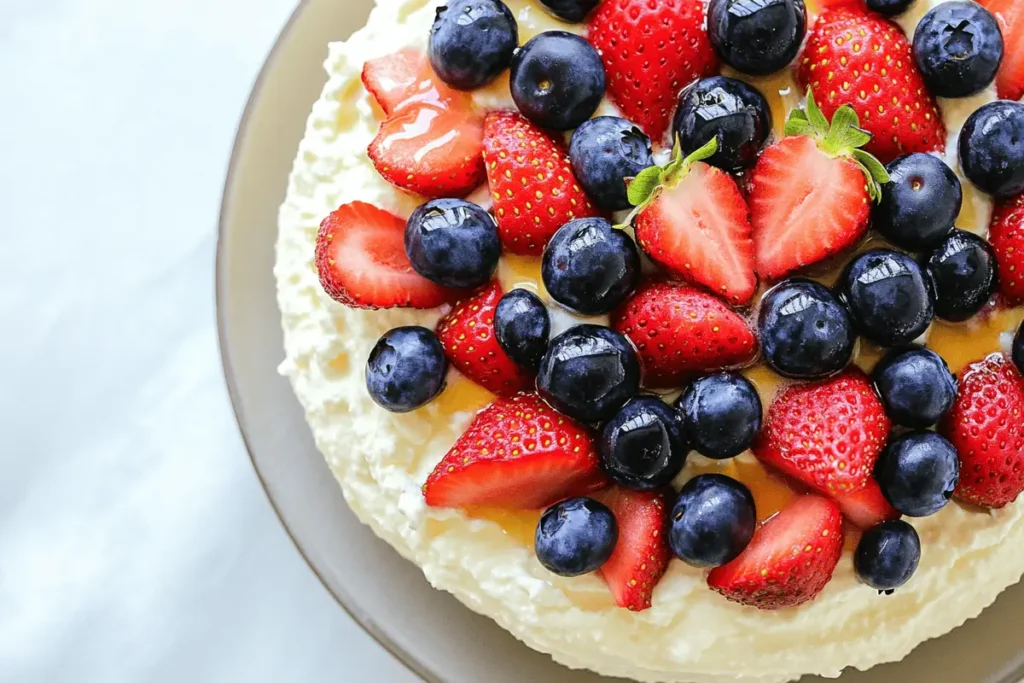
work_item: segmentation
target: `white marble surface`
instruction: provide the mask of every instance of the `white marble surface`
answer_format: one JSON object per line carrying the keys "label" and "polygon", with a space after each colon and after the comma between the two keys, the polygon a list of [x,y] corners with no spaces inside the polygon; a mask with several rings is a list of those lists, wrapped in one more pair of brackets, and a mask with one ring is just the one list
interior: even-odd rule
{"label": "white marble surface", "polygon": [[259,65],[296,0],[0,0],[0,472],[0,682],[410,681],[414,678],[363,634],[323,589],[284,534],[253,474],[233,419],[220,369],[214,322],[213,263],[218,202],[235,128]]}

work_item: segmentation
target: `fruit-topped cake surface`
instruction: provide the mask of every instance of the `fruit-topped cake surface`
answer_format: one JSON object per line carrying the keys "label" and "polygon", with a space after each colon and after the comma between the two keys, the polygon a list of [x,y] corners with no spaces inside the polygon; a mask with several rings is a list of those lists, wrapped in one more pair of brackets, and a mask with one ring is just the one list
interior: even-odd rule
{"label": "fruit-topped cake surface", "polygon": [[276,273],[287,355],[280,369],[291,381],[317,442],[355,514],[441,588],[563,664],[643,681],[774,683],[893,661],[978,614],[1024,572],[1024,330],[1024,72],[1018,47],[1024,39],[1024,1],[773,0],[379,0],[365,28],[329,49],[325,90],[313,107],[280,215]]}

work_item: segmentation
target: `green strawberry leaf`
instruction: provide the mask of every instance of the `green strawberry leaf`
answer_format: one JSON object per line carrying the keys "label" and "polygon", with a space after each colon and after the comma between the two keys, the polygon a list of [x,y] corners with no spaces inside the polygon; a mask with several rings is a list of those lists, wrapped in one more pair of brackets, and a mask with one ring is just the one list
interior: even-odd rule
{"label": "green strawberry leaf", "polygon": [[821,135],[825,135],[829,129],[829,124],[828,120],[818,106],[809,86],[807,93],[805,108],[807,118],[815,132]]}
{"label": "green strawberry leaf", "polygon": [[663,171],[662,167],[652,166],[640,172],[630,183],[627,189],[627,196],[630,203],[634,206],[639,206],[645,203],[649,199],[661,182],[661,178]]}
{"label": "green strawberry leaf", "polygon": [[871,140],[871,135],[859,127],[859,118],[855,110],[850,105],[844,105],[838,109],[833,117],[831,126],[823,142],[823,148],[830,153],[836,155],[849,154],[852,150],[863,146]]}
{"label": "green strawberry leaf", "polygon": [[[811,124],[804,118],[791,116],[786,122],[784,132],[785,136],[811,135]],[[794,110],[794,114],[799,110]]]}
{"label": "green strawberry leaf", "polygon": [[881,201],[881,185],[890,182],[890,176],[879,160],[869,153],[862,149],[854,149],[852,153],[864,172],[870,197],[876,203]]}
{"label": "green strawberry leaf", "polygon": [[717,134],[704,145],[687,156],[684,161],[684,165],[688,167],[692,164],[697,162],[704,161],[717,153],[719,146]]}

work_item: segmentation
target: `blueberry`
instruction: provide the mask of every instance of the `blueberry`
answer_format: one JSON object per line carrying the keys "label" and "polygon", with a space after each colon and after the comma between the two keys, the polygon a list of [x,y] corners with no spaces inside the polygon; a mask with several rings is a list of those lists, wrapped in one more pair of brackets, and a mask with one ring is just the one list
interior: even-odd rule
{"label": "blueberry", "polygon": [[905,254],[885,249],[874,249],[861,254],[850,263],[840,278],[838,286],[859,332],[869,340],[883,347],[890,347],[907,345],[926,331],[935,315],[928,284],[921,268],[913,259]]}
{"label": "blueberry", "polygon": [[936,96],[953,98],[969,96],[982,90],[993,81],[1003,57],[1004,48],[1002,35],[996,20],[990,12],[975,2],[967,0],[955,0],[938,4],[919,21],[913,39],[913,53],[915,61],[930,91]]}
{"label": "blueberry", "polygon": [[580,184],[594,203],[604,210],[615,211],[630,209],[625,179],[637,176],[641,171],[654,165],[651,141],[637,126],[621,118],[606,116],[595,118],[585,122],[577,129],[572,138],[569,153],[573,171]]}
{"label": "blueberry", "polygon": [[739,80],[721,76],[715,76],[698,81],[681,93],[677,112],[674,121],[674,131],[680,140],[683,152],[689,154],[702,147],[713,138],[718,138],[718,150],[705,162],[731,172],[753,166],[772,129],[772,116],[768,101],[757,89]]}
{"label": "blueberry", "polygon": [[796,57],[805,34],[807,22],[805,6],[802,0],[711,0],[708,17],[709,35],[715,50],[725,63],[741,72],[754,75],[765,75],[783,69]]}
{"label": "blueberry", "polygon": [[542,128],[562,131],[577,128],[594,114],[605,95],[606,81],[604,68],[597,50],[582,38],[564,31],[550,31],[539,34],[524,45],[516,54],[511,66],[511,95],[522,114]]}
{"label": "blueberry", "polygon": [[924,429],[937,423],[951,408],[957,394],[957,382],[944,360],[933,351],[921,347],[892,351],[878,363],[872,373],[872,378],[888,415],[895,424],[911,428]]}
{"label": "blueberry", "polygon": [[890,593],[907,582],[915,572],[919,564],[921,552],[920,539],[915,529],[905,521],[897,520],[882,523],[865,532],[857,546],[854,559],[855,570],[860,580],[880,592]]}
{"label": "blueberry", "polygon": [[541,272],[544,284],[553,299],[570,310],[585,315],[598,315],[608,313],[618,306],[637,286],[641,272],[639,252],[632,238],[621,230],[615,230],[607,220],[600,218],[583,218],[569,222],[557,231],[544,251]]}
{"label": "blueberry", "polygon": [[406,253],[415,271],[435,283],[451,288],[475,288],[489,282],[497,267],[501,250],[496,223],[489,213],[475,204],[459,199],[437,199],[418,207],[409,218],[405,232],[405,245]]}
{"label": "blueberry", "polygon": [[595,423],[611,419],[624,404],[639,392],[640,368],[636,352],[624,336],[608,328],[595,325],[584,324],[573,327],[553,339],[541,362],[537,383],[538,391],[545,400],[562,413],[584,422]]}
{"label": "blueberry", "polygon": [[596,7],[600,0],[540,0],[543,5],[554,15],[565,21],[575,23],[582,22],[590,12]]}
{"label": "blueberry", "polygon": [[1012,346],[1012,358],[1018,370],[1024,375],[1024,323],[1022,323],[1015,334]]}
{"label": "blueberry", "polygon": [[428,403],[440,394],[446,385],[448,365],[441,343],[434,332],[424,327],[408,326],[393,329],[383,335],[372,350],[366,365],[366,382],[369,395],[380,406],[391,412],[404,413],[412,411]]}
{"label": "blueberry", "polygon": [[428,52],[432,68],[445,83],[460,90],[472,90],[487,85],[509,67],[519,43],[518,26],[512,11],[501,0],[450,0],[447,4],[439,7],[430,33]]}
{"label": "blueberry", "polygon": [[754,498],[748,488],[739,482],[721,474],[704,474],[689,480],[683,487],[672,510],[670,520],[669,543],[676,557],[696,568],[709,568],[720,566],[733,560],[747,547],[754,533],[757,521]]}
{"label": "blueberry", "polygon": [[713,459],[727,459],[738,455],[748,449],[760,431],[762,423],[762,405],[758,392],[751,382],[738,373],[723,372],[698,379],[688,386],[677,401],[676,406],[682,419],[684,437],[700,454]]}
{"label": "blueberry", "polygon": [[851,361],[855,338],[852,322],[846,309],[826,287],[815,282],[801,279],[790,279],[778,285],[767,293],[762,301],[759,316],[759,337],[766,362],[778,373],[791,378],[810,379],[825,377],[843,369]]}
{"label": "blueberry", "polygon": [[972,233],[956,229],[927,257],[926,269],[934,290],[935,300],[935,314],[940,318],[955,322],[967,320],[979,312],[988,302],[995,292],[997,286],[995,253],[990,244],[982,238]]}
{"label": "blueberry", "polygon": [[500,300],[495,312],[495,333],[499,344],[512,360],[524,368],[535,372],[538,368],[542,357],[548,346],[550,334],[550,318],[546,307],[536,294],[521,288],[516,288],[505,294]]}
{"label": "blueberry", "polygon": [[960,213],[963,197],[961,183],[951,168],[938,157],[923,153],[915,153],[899,157],[886,166],[891,181],[882,185],[882,199],[872,210],[872,222],[874,229],[898,247],[912,251],[921,251],[935,247],[952,229],[956,218]]}
{"label": "blueberry", "polygon": [[867,0],[867,7],[873,11],[888,17],[894,17],[904,13],[914,4],[915,0]]}
{"label": "blueberry", "polygon": [[689,450],[685,442],[678,413],[656,396],[639,396],[629,401],[602,429],[600,444],[601,466],[611,479],[625,488],[643,491],[652,490],[668,485],[678,475],[686,461]]}
{"label": "blueberry", "polygon": [[959,478],[959,460],[956,450],[946,439],[931,431],[918,431],[904,434],[890,441],[880,456],[875,466],[874,475],[888,501],[903,514],[912,517],[922,517],[932,515],[944,507],[952,497]]}
{"label": "blueberry", "polygon": [[619,534],[617,522],[611,510],[603,504],[590,498],[579,497],[565,500],[550,507],[544,512],[537,526],[535,536],[535,549],[538,560],[546,569],[560,576],[572,577],[596,571],[607,562],[615,548]]}
{"label": "blueberry", "polygon": [[985,192],[1000,198],[1012,197],[1024,191],[1024,103],[1001,100],[984,105],[969,116],[962,129],[959,140],[959,160],[964,173],[972,183]]}

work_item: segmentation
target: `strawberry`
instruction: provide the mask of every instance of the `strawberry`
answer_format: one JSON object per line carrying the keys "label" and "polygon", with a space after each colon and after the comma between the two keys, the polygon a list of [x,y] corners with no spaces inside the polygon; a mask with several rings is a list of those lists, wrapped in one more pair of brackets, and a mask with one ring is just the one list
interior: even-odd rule
{"label": "strawberry", "polygon": [[935,100],[929,93],[912,57],[910,42],[895,23],[862,7],[840,7],[822,12],[809,33],[802,56],[798,58],[797,81],[813,92],[826,116],[832,118],[842,105],[850,105],[857,111],[866,131],[873,136],[864,148],[887,163],[899,155],[915,152],[943,151],[947,135]]}
{"label": "strawberry", "polygon": [[1009,304],[1014,305],[1024,301],[1024,194],[1010,199],[1000,201],[996,206],[990,226],[989,239],[995,253],[997,263],[999,291]]}
{"label": "strawberry", "polygon": [[438,322],[437,332],[446,355],[453,366],[468,378],[493,393],[503,396],[511,396],[532,387],[533,377],[513,361],[500,346],[494,328],[495,311],[503,293],[500,283],[495,281],[455,304],[451,311]]}
{"label": "strawberry", "polygon": [[830,257],[855,244],[868,230],[871,200],[881,198],[879,184],[889,180],[886,170],[877,160],[861,148],[870,138],[859,127],[858,116],[850,106],[837,109],[830,125],[820,110],[812,93],[808,93],[805,110],[794,110],[786,124],[786,137],[763,152],[751,175],[749,197],[758,275],[767,280],[778,279],[790,272]]}
{"label": "strawberry", "polygon": [[574,176],[564,145],[517,113],[495,112],[488,115],[485,123],[484,144],[484,158],[489,188],[494,200],[494,211],[503,248],[515,254],[540,255],[547,243],[557,230],[572,219],[599,215]]}
{"label": "strawberry", "polygon": [[670,503],[665,492],[638,492],[616,487],[595,496],[611,509],[617,521],[619,532],[618,542],[612,555],[599,572],[611,591],[618,606],[634,611],[642,611],[651,607],[653,590],[666,571],[670,558],[668,540]]}
{"label": "strawberry", "polygon": [[1007,358],[999,353],[966,366],[960,374],[958,396],[940,428],[958,452],[961,464],[960,480],[954,494],[962,500],[986,507],[1000,508],[1014,501],[1024,489],[1024,379]]}
{"label": "strawberry", "polygon": [[423,489],[427,505],[434,507],[463,507],[476,505],[516,509],[541,509],[567,497],[585,494],[606,487],[607,481],[601,470],[593,436],[586,427],[556,412],[535,394],[523,394],[512,398],[499,399],[480,412],[469,427],[428,477]]}
{"label": "strawberry", "polygon": [[365,87],[375,98],[387,116],[368,149],[369,156],[379,173],[389,182],[403,190],[433,198],[464,196],[480,185],[485,177],[482,155],[483,133],[483,117],[475,110],[471,96],[448,87],[434,74],[425,56],[420,51],[407,49],[365,64],[362,76]]}
{"label": "strawberry", "polygon": [[797,498],[757,530],[747,548],[734,560],[710,571],[707,581],[709,586],[730,600],[760,609],[771,610],[798,606],[814,599],[831,579],[843,551],[844,539],[844,523],[839,509],[833,501],[814,495],[805,495]]}
{"label": "strawberry", "polygon": [[869,380],[861,371],[853,369],[827,380],[790,387],[777,397],[768,412],[763,430],[752,450],[762,462],[836,500],[853,522],[863,528],[883,520],[897,517],[898,513],[887,503],[873,475],[875,464],[886,443],[891,423]]}
{"label": "strawberry", "polygon": [[1024,44],[1024,5],[1018,0],[979,0],[981,4],[995,16],[999,24],[1006,48],[996,79],[997,92],[1000,99],[1017,100],[1024,98],[1024,52],[1015,48]]}
{"label": "strawberry", "polygon": [[414,271],[405,251],[404,240],[406,221],[372,205],[360,201],[343,205],[322,221],[318,234],[315,259],[320,281],[327,294],[340,303],[351,307],[376,309],[397,307],[430,308],[439,306],[451,297],[451,291],[424,278]]}
{"label": "strawberry", "polygon": [[657,389],[680,387],[688,377],[746,364],[753,359],[757,351],[756,338],[744,319],[717,298],[685,284],[665,282],[655,282],[642,286],[613,316],[612,327],[625,336],[637,348],[643,371],[644,386]]}
{"label": "strawberry", "polygon": [[635,230],[637,242],[651,259],[677,276],[705,287],[735,305],[746,304],[752,297],[758,284],[754,271],[754,249],[747,205],[733,178],[726,172],[702,162],[717,151],[717,138],[684,159],[677,145],[674,158],[665,168],[652,167],[640,173],[629,188],[629,200],[636,205]]}
{"label": "strawberry", "polygon": [[719,63],[707,32],[705,3],[701,0],[605,0],[595,11],[590,22],[588,38],[601,55],[608,77],[607,94],[628,119],[637,123],[656,141],[662,140],[667,130],[681,90],[694,80],[717,73]]}

